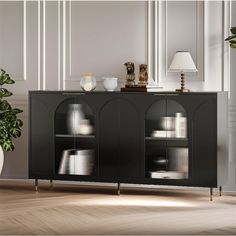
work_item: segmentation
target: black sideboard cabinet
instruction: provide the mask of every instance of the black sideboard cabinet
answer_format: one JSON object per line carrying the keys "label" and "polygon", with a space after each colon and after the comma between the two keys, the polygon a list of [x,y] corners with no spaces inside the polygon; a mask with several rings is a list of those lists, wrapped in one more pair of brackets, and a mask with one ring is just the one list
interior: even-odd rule
{"label": "black sideboard cabinet", "polygon": [[[173,92],[151,93],[98,92],[87,93],[72,91],[29,91],[30,112],[29,151],[29,178],[36,179],[36,186],[38,179],[101,182],[123,183],[203,187],[209,187],[212,195],[212,188],[222,186],[225,182],[227,175],[228,155],[227,106],[228,96],[226,92],[203,92],[177,93]],[[74,134],[68,127],[68,117],[71,104],[80,104],[80,110],[83,114],[83,119],[93,127],[93,131],[88,134]],[[65,156],[65,150],[69,151],[70,155]]]}

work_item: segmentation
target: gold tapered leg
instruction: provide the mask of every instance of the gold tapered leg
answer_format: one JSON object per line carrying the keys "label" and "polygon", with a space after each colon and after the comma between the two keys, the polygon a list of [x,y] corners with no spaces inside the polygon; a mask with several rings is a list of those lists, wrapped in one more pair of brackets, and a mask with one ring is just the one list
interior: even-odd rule
{"label": "gold tapered leg", "polygon": [[38,179],[35,179],[35,191],[38,191]]}
{"label": "gold tapered leg", "polygon": [[118,183],[117,190],[117,195],[120,195],[120,183]]}
{"label": "gold tapered leg", "polygon": [[220,186],[219,189],[219,196],[222,196],[222,186]]}
{"label": "gold tapered leg", "polygon": [[213,188],[210,188],[210,201],[213,201]]}
{"label": "gold tapered leg", "polygon": [[53,181],[54,180],[50,179],[50,189],[54,188],[53,187]]}

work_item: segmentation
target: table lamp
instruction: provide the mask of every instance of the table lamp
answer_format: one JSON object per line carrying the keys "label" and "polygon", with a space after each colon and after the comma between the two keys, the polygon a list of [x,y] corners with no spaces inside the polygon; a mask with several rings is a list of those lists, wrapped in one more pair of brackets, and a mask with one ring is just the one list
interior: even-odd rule
{"label": "table lamp", "polygon": [[173,58],[170,66],[169,69],[170,72],[181,72],[181,87],[180,89],[176,89],[177,92],[189,92],[190,90],[185,88],[185,72],[197,72],[197,69],[189,52],[187,51],[177,51],[174,56]]}

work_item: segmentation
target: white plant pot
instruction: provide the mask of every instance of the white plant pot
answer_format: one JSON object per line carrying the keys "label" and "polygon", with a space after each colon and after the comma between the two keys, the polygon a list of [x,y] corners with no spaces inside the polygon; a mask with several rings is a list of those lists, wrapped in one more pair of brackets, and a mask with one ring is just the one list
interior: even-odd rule
{"label": "white plant pot", "polygon": [[4,160],[4,153],[2,148],[0,145],[0,176],[3,168]]}

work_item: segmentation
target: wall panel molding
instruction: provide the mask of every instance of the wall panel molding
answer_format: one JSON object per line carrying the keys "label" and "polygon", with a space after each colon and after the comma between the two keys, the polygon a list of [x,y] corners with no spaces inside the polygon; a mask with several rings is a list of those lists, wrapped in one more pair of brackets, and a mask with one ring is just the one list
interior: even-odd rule
{"label": "wall panel molding", "polygon": [[159,56],[158,58],[159,52],[158,54],[159,48],[159,6],[160,2],[157,0],[148,0],[147,5],[147,56],[147,61],[148,69],[149,81],[158,83],[159,73]]}
{"label": "wall panel molding", "polygon": [[236,132],[236,105],[229,105],[229,131],[232,132]]}
{"label": "wall panel molding", "polygon": [[42,3],[42,89],[45,90],[46,88],[46,0],[43,0]]}
{"label": "wall panel molding", "polygon": [[5,18],[1,21],[1,25],[3,34],[0,41],[5,50],[2,51],[1,54],[5,58],[4,62],[1,62],[1,68],[5,69],[16,82],[15,84],[10,86],[9,89],[15,94],[27,94],[29,89],[38,89],[38,66],[37,62],[38,58],[37,48],[38,42],[38,36],[37,32],[38,26],[38,1],[32,1],[23,0],[19,1],[0,1],[0,6],[1,16]]}
{"label": "wall panel molding", "polygon": [[12,78],[16,81],[26,81],[27,79],[27,49],[26,45],[27,41],[26,36],[26,30],[27,24],[26,9],[27,5],[26,0],[24,0],[22,1],[23,7],[23,62],[22,75],[18,75]]}
{"label": "wall panel molding", "polygon": [[[27,28],[26,19],[27,21],[26,12],[26,4],[27,6],[26,0],[23,0],[15,3],[10,1],[0,1],[0,12],[1,21],[0,25],[1,31],[1,38],[0,43],[2,44],[1,53],[1,68],[3,67],[8,73],[13,74],[12,77],[15,81],[25,81],[27,78],[27,62],[26,39],[26,26]],[[17,23],[17,29],[14,29],[14,27]],[[8,27],[4,26],[8,25]]]}
{"label": "wall panel molding", "polygon": [[[81,18],[83,19],[80,13],[79,4],[82,4],[81,7],[87,9],[82,2],[71,1],[65,1],[63,5],[63,49],[65,57],[63,65],[64,71],[63,79],[65,84],[64,89],[69,89],[71,85],[69,84],[73,81],[79,83],[82,73],[86,72],[86,68],[78,62],[78,66],[74,66],[81,58],[75,54],[81,50],[79,45],[84,43],[83,31],[88,33],[90,25],[88,23],[88,29],[81,28]],[[140,16],[141,20],[137,21],[136,25],[132,25],[134,22],[132,18],[121,26],[124,30],[130,23],[136,34],[141,30],[143,33],[143,39],[137,36],[133,43],[134,45],[138,45],[137,42],[141,40],[142,44],[139,45],[139,50],[144,51],[143,55],[143,59],[141,59],[136,56],[132,58],[125,54],[125,48],[129,49],[136,46],[129,45],[123,41],[122,45],[122,39],[127,38],[127,33],[122,35],[116,36],[121,38],[119,45],[117,40],[115,43],[113,51],[116,51],[115,48],[120,48],[120,59],[117,61],[111,58],[114,63],[118,63],[114,67],[114,75],[123,79],[125,75],[125,68],[123,65],[124,62],[134,60],[138,58],[135,63],[136,69],[136,77],[138,77],[138,64],[144,63],[148,63],[148,28],[147,30],[148,22],[148,2],[144,1],[142,2],[132,2],[138,5],[133,7],[138,11],[141,9],[142,13]],[[130,17],[132,14],[136,15],[137,13],[131,11],[131,15],[129,15],[125,5],[132,10],[131,6],[131,2],[122,2],[116,1],[114,2],[102,2],[100,3],[96,2],[93,4],[103,4],[105,9],[107,9],[105,15],[110,20],[105,22],[101,19],[104,24],[104,28],[109,26],[122,24],[124,18]],[[94,51],[94,57],[96,57],[96,53],[100,53],[99,44],[104,50],[103,54],[106,62],[106,54],[109,54],[111,42],[107,42],[108,49],[107,50],[100,40],[101,35],[98,30],[98,51]],[[110,4],[115,4],[117,12],[122,12],[124,15],[116,13],[117,16],[121,16],[115,20],[117,21],[112,22],[112,18],[109,18],[109,9],[112,5]],[[95,75],[98,79],[102,76],[106,76],[106,71],[105,69],[102,75],[100,68],[95,68]],[[95,64],[92,57],[91,68],[92,73]],[[106,41],[106,36],[114,39],[112,35],[104,34],[104,38]],[[108,73],[107,75],[112,75],[108,65],[107,69]],[[93,12],[90,12],[91,18],[93,21]],[[91,41],[88,37],[88,46]],[[98,58],[97,65],[101,64]],[[91,5],[89,10],[94,10]],[[133,51],[135,56],[138,51]],[[101,22],[100,31],[103,28]],[[142,22],[143,17],[145,18],[145,22]],[[75,24],[77,21],[77,28],[75,28]],[[101,12],[101,8],[96,9]],[[81,55],[84,56],[86,61],[87,60],[85,55]],[[144,4],[145,8],[141,8]],[[114,53],[114,58],[117,56]],[[111,34],[114,34],[113,30]],[[134,37],[130,35],[132,39]]]}
{"label": "wall panel molding", "polygon": [[62,39],[63,49],[63,68],[62,72],[63,70],[62,77],[63,84],[62,86],[64,91],[66,88],[66,0],[63,0],[63,7],[62,5],[63,13],[63,21],[62,19],[63,23],[62,22],[63,26],[62,27],[63,31],[62,29],[63,35]]}
{"label": "wall panel molding", "polygon": [[37,3],[37,39],[38,37],[37,42],[38,40],[37,45],[37,51],[38,55],[37,62],[37,89],[40,90],[41,86],[41,2],[38,0]]}
{"label": "wall panel molding", "polygon": [[[158,17],[159,17],[157,26],[159,26],[158,31],[158,36],[156,39],[159,45],[159,49],[154,51],[157,53],[156,58],[159,58],[159,75],[158,75],[160,83],[172,82],[176,82],[179,77],[178,73],[169,73],[168,68],[169,64],[168,59],[174,55],[174,52],[169,52],[168,40],[171,39],[181,42],[181,37],[188,37],[188,35],[179,35],[175,28],[173,29],[168,28],[169,21],[171,16],[173,22],[173,14],[170,14],[169,11],[171,4],[186,6],[186,4],[195,4],[194,8],[195,16],[192,20],[194,22],[196,30],[195,32],[194,43],[191,47],[195,47],[196,57],[195,63],[198,69],[197,76],[194,76],[194,73],[188,75],[188,80],[199,81],[203,81],[204,77],[204,16],[204,3],[201,1],[182,2],[178,2],[158,1]],[[182,44],[176,47],[175,51],[180,50],[186,50]],[[175,32],[175,37],[169,37],[168,30]],[[181,15],[185,15],[186,11],[181,14]],[[182,26],[182,24],[178,23]]]}
{"label": "wall panel molding", "polygon": [[205,51],[204,55],[205,61],[205,77],[204,90],[216,91],[220,91],[223,89],[224,71],[223,59],[225,53],[222,46],[224,42],[223,43],[224,28],[223,30],[224,24],[224,5],[222,1],[204,1],[204,17],[205,21],[204,26],[204,31]]}
{"label": "wall panel molding", "polygon": [[230,48],[228,44],[223,40],[230,35],[231,15],[231,1],[222,1],[223,14],[222,25],[222,50],[223,54],[222,59],[222,91],[229,91],[230,93]]}

